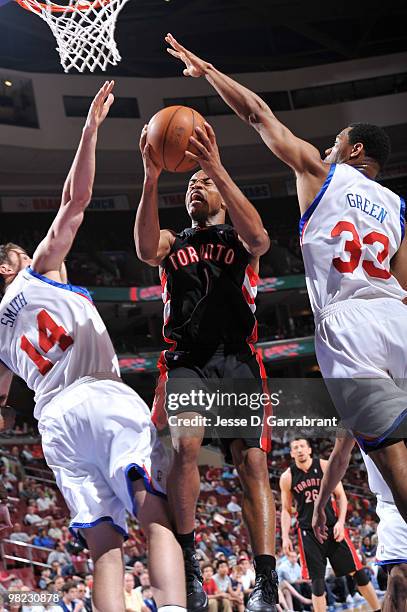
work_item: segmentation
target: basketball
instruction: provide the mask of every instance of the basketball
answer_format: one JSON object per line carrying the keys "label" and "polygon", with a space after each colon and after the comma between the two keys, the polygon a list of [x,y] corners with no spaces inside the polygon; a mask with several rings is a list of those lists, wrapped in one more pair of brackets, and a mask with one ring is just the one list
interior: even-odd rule
{"label": "basketball", "polygon": [[172,106],[163,109],[153,116],[148,125],[147,139],[153,150],[153,155],[167,171],[181,173],[193,170],[197,165],[195,161],[185,156],[186,150],[196,153],[196,148],[190,143],[189,138],[195,134],[195,129],[198,125],[204,129],[204,125],[205,119],[197,112],[191,108],[183,106]]}

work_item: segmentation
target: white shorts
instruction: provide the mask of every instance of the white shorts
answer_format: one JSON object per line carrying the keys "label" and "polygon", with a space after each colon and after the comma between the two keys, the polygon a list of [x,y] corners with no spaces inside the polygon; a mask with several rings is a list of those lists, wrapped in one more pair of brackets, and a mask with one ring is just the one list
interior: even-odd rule
{"label": "white shorts", "polygon": [[344,427],[352,432],[365,452],[372,450],[377,447],[385,440],[398,434],[391,435],[402,426],[406,428],[407,420],[407,306],[400,301],[392,298],[378,298],[374,299],[352,299],[330,305],[316,315],[316,332],[315,339],[316,353],[320,368]]}
{"label": "white shorts", "polygon": [[147,491],[165,497],[168,462],[165,450],[157,438],[148,407],[136,392],[122,382],[114,380],[102,380],[86,377],[62,391],[42,411],[39,425],[45,459],[55,475],[57,484],[71,512],[71,528],[77,536],[79,529],[92,527],[103,521],[109,522],[126,537],[127,533],[126,511],[135,515],[137,510],[134,504],[131,476],[136,472],[143,478]]}
{"label": "white shorts", "polygon": [[376,556],[378,565],[383,565],[407,563],[407,526],[397,509],[394,503],[385,502],[378,499],[376,513],[380,519],[377,530],[378,539],[378,543]]}

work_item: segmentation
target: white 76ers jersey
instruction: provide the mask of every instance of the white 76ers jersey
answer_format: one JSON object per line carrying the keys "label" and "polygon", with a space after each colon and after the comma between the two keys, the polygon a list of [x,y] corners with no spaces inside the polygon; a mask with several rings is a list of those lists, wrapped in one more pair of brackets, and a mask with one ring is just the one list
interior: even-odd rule
{"label": "white 76ers jersey", "polygon": [[404,200],[390,190],[363,175],[360,171],[346,164],[332,164],[328,175],[319,193],[300,220],[300,236],[309,296],[314,313],[330,304],[352,298],[392,297],[403,300],[407,295],[390,271],[390,261],[399,248],[404,235],[404,225],[405,205]]}
{"label": "white 76ers jersey", "polygon": [[372,492],[377,498],[379,500],[389,503],[394,503],[394,499],[390,489],[387,484],[384,480],[380,472],[371,458],[365,453],[360,449],[367,471],[369,487]]}
{"label": "white 76ers jersey", "polygon": [[36,408],[33,415],[39,419],[42,408],[59,392],[80,378],[89,375],[102,374],[119,376],[118,360],[106,328],[91,300],[90,294],[84,289],[54,282],[28,268],[19,273],[7,290],[0,304],[0,361],[13,372],[24,380],[35,393]]}

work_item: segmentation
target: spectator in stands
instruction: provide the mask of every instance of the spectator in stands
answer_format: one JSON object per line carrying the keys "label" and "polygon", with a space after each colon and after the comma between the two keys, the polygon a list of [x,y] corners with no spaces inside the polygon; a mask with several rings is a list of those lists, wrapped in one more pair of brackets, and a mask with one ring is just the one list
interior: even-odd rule
{"label": "spectator in stands", "polygon": [[48,536],[52,538],[55,542],[61,540],[62,540],[63,533],[61,529],[57,526],[57,524],[55,520],[51,520],[49,524]]}
{"label": "spectator in stands", "polygon": [[215,582],[219,592],[219,599],[222,603],[222,612],[232,612],[231,600],[231,596],[232,586],[231,580],[229,576],[229,566],[227,560],[218,560],[216,566],[217,571],[213,578]]}
{"label": "spectator in stands", "polygon": [[206,480],[204,476],[201,476],[200,489],[201,492],[207,492],[212,491],[212,487],[210,483],[207,481]]}
{"label": "spectator in stands", "polygon": [[48,523],[48,517],[46,518],[42,518],[37,514],[35,512],[35,508],[32,504],[27,507],[27,512],[24,518],[24,522],[29,525],[47,525]]}
{"label": "spectator in stands", "polygon": [[54,548],[55,544],[55,542],[52,538],[47,535],[46,530],[42,527],[38,529],[38,533],[37,534],[33,539],[32,543],[33,545],[47,548]]}
{"label": "spectator in stands", "polygon": [[221,477],[224,480],[236,479],[237,478],[237,474],[236,469],[233,469],[229,466],[225,466],[222,474]]}
{"label": "spectator in stands", "polygon": [[83,609],[83,602],[77,602],[78,593],[76,584],[72,581],[68,581],[68,582],[64,584],[61,590],[62,592],[62,599],[59,605],[61,609],[65,612],[78,612]]}
{"label": "spectator in stands", "polygon": [[52,581],[51,576],[51,570],[50,568],[46,568],[41,571],[41,576],[38,582],[38,587],[42,590],[46,590],[48,586]]}
{"label": "spectator in stands", "polygon": [[214,488],[215,492],[220,495],[228,495],[231,493],[230,492],[225,486],[225,484],[223,480],[220,480],[216,485]]}
{"label": "spectator in stands", "polygon": [[14,485],[17,481],[17,478],[10,472],[8,470],[5,464],[4,463],[0,463],[0,479],[4,486],[9,492],[14,490]]}
{"label": "spectator in stands", "polygon": [[238,560],[239,565],[242,569],[241,579],[244,590],[244,594],[249,595],[253,588],[255,580],[255,573],[250,563],[248,556],[244,555],[241,555]]}
{"label": "spectator in stands", "polygon": [[81,601],[83,604],[83,611],[90,612],[92,612],[92,608],[91,597],[87,595],[87,589],[86,585],[84,581],[79,581],[77,584],[77,591],[78,601]]}
{"label": "spectator in stands", "polygon": [[54,582],[54,586],[55,592],[57,592],[62,598],[62,590],[65,584],[65,579],[63,576],[59,575],[55,577]]}
{"label": "spectator in stands", "polygon": [[362,524],[362,519],[359,514],[358,509],[357,511],[356,509],[352,511],[352,515],[349,520],[348,523],[350,527],[356,528],[360,527]]}
{"label": "spectator in stands", "polygon": [[141,586],[140,577],[144,572],[145,574],[145,567],[143,563],[139,561],[136,561],[133,566],[132,575],[133,573],[134,583],[134,588]]}
{"label": "spectator in stands", "polygon": [[51,566],[55,561],[59,563],[61,567],[63,574],[63,570],[66,565],[71,565],[72,561],[70,556],[65,549],[63,543],[59,541],[55,545],[55,550],[49,554],[47,562]]}
{"label": "spectator in stands", "polygon": [[238,500],[236,496],[234,495],[232,495],[230,501],[227,505],[227,510],[232,513],[240,512],[242,511],[242,507],[238,504]]}
{"label": "spectator in stands", "polygon": [[21,487],[19,488],[20,496],[20,497],[27,500],[33,498],[36,494],[35,485],[33,480],[29,478],[26,478],[21,484],[20,482]]}
{"label": "spectator in stands", "polygon": [[[124,577],[124,590],[125,606],[126,612],[150,612],[149,608],[144,604],[141,591],[134,588],[134,578],[132,573],[126,573]],[[148,584],[143,586],[149,586]]]}
{"label": "spectator in stands", "polygon": [[[309,584],[302,579],[301,567],[298,561],[298,556],[297,552],[293,551],[287,554],[286,559],[282,561],[278,568],[278,573],[280,585],[280,588],[283,592],[284,597],[288,603],[291,609],[301,610],[305,609],[303,605],[304,604],[310,605],[312,602],[310,598],[311,594],[311,590]],[[296,596],[296,591],[303,596],[300,598]],[[295,600],[295,609],[293,603],[293,597]]]}
{"label": "spectator in stands", "polygon": [[140,594],[143,586],[147,586],[151,584],[149,575],[148,570],[144,570],[139,576],[140,586],[136,587],[136,591]]}
{"label": "spectator in stands", "polygon": [[39,491],[39,495],[36,501],[38,509],[40,512],[51,510],[54,508],[54,502],[50,497],[46,496],[45,491],[41,489]]}
{"label": "spectator in stands", "polygon": [[17,481],[22,481],[25,477],[25,471],[21,463],[19,456],[19,450],[18,446],[13,446],[10,453],[8,457],[8,466],[11,473],[16,477]]}
{"label": "spectator in stands", "polygon": [[208,597],[208,601],[209,605],[208,612],[218,612],[219,608],[219,604],[221,605],[219,594],[219,590],[215,581],[213,577],[214,573],[212,565],[209,563],[202,566],[203,584],[203,588]]}
{"label": "spectator in stands", "polygon": [[10,536],[10,540],[17,542],[30,543],[32,540],[34,536],[30,536],[27,532],[23,531],[20,523],[15,523],[13,529],[13,531]]}
{"label": "spectator in stands", "polygon": [[62,576],[62,571],[60,563],[57,561],[52,561],[51,566],[51,576],[52,580],[55,580],[57,576]]}
{"label": "spectator in stands", "polygon": [[377,546],[372,543],[372,538],[369,536],[365,536],[362,541],[361,550],[366,559],[371,559],[375,557],[376,555],[376,547]]}
{"label": "spectator in stands", "polygon": [[209,495],[207,499],[205,506],[205,510],[210,513],[213,513],[219,511],[217,499],[215,495]]}
{"label": "spectator in stands", "polygon": [[227,540],[224,536],[219,535],[217,539],[217,543],[215,546],[215,550],[218,554],[218,552],[222,552],[225,556],[226,557],[230,557],[233,553],[228,541]]}
{"label": "spectator in stands", "polygon": [[20,458],[23,464],[25,464],[33,462],[34,458],[32,453],[29,447],[30,446],[26,444],[21,451],[20,456]]}
{"label": "spectator in stands", "polygon": [[157,606],[154,600],[151,586],[147,585],[147,586],[142,587],[142,595],[143,601],[146,607],[152,612],[157,612]]}
{"label": "spectator in stands", "polygon": [[244,591],[242,581],[242,569],[240,565],[235,565],[232,569],[230,574],[231,584],[231,593],[233,609],[239,612],[244,612],[245,607],[244,604]]}
{"label": "spectator in stands", "polygon": [[373,520],[371,515],[366,515],[366,516],[362,526],[360,532],[361,537],[363,538],[367,535],[369,536],[374,534],[376,530],[376,526]]}

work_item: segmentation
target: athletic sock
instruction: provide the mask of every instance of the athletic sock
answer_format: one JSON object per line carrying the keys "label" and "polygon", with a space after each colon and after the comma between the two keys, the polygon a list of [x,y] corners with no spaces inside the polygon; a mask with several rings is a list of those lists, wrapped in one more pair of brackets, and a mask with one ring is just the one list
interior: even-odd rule
{"label": "athletic sock", "polygon": [[192,532],[185,534],[181,534],[177,533],[176,538],[182,549],[193,548],[195,547],[195,531],[193,530]]}
{"label": "athletic sock", "polygon": [[254,561],[255,571],[256,569],[256,575],[269,573],[266,571],[275,570],[276,566],[276,561],[275,557],[271,555],[264,554],[255,556]]}
{"label": "athletic sock", "polygon": [[166,605],[158,608],[158,612],[187,612],[187,609],[183,607],[174,605]]}

